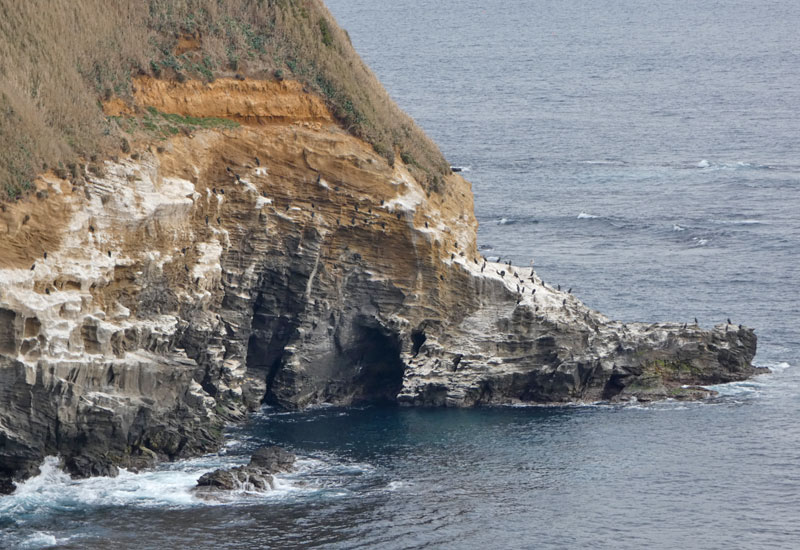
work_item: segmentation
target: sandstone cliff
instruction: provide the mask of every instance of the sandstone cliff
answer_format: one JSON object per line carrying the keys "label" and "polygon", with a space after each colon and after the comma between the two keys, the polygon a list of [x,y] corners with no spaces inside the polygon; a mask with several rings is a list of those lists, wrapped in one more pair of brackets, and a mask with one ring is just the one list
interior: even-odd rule
{"label": "sandstone cliff", "polygon": [[408,405],[451,406],[693,397],[706,392],[690,386],[739,380],[752,375],[756,340],[752,329],[722,325],[710,331],[677,324],[622,324],[586,307],[576,297],[544,284],[532,269],[486,262],[477,252],[471,185],[457,174],[447,175],[440,192],[430,193],[399,158],[394,165],[338,125],[323,101],[297,83],[223,79],[207,84],[141,78],[134,82],[136,105],[108,102],[109,114],[121,115],[134,110],[237,121],[238,127],[193,128],[158,142],[136,144],[128,154],[97,167],[81,164],[73,177],[44,174],[35,182],[37,193],[0,211],[0,477],[6,482],[33,474],[44,456],[60,454],[74,475],[112,474],[117,466],[139,467],[213,449],[219,443],[222,426],[265,402],[290,409],[325,403],[395,402]]}

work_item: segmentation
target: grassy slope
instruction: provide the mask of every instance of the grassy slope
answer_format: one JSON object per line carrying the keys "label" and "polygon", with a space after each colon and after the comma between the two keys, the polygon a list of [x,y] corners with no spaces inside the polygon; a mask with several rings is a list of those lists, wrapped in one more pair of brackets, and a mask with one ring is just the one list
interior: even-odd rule
{"label": "grassy slope", "polygon": [[[41,170],[66,166],[78,159],[120,150],[124,137],[116,120],[104,117],[98,101],[112,95],[129,96],[131,76],[144,73],[164,78],[193,78],[206,79],[237,74],[255,78],[295,78],[326,97],[335,115],[352,133],[368,141],[390,161],[399,153],[435,191],[449,167],[434,143],[394,104],[384,89],[355,52],[345,31],[339,28],[320,0],[145,0],[133,3],[126,0],[0,0],[0,199],[18,197],[30,189],[33,176]],[[200,48],[182,54],[178,44],[188,39]]]}

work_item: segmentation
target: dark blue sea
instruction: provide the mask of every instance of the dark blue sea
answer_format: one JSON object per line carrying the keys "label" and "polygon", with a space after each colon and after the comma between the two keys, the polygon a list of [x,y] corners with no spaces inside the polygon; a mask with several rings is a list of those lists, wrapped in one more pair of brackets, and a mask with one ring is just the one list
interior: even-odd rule
{"label": "dark blue sea", "polygon": [[[613,317],[629,321],[694,320],[709,327],[728,318],[755,327],[760,340],[756,363],[774,371],[751,381],[718,387],[719,397],[698,403],[468,410],[322,409],[304,413],[262,412],[249,425],[230,430],[224,452],[142,474],[71,482],[49,462],[41,475],[0,501],[0,546],[28,548],[147,549],[363,548],[368,549],[800,549],[800,3],[788,0],[710,0],[706,1],[566,0],[328,0],[327,4],[396,101],[408,111],[473,183],[482,252],[527,266],[532,258],[545,280],[571,287],[587,304]],[[193,500],[188,491],[201,472],[247,460],[247,452],[266,442],[286,446],[301,456],[299,472],[280,477],[278,489],[266,497],[239,497],[216,505]]]}

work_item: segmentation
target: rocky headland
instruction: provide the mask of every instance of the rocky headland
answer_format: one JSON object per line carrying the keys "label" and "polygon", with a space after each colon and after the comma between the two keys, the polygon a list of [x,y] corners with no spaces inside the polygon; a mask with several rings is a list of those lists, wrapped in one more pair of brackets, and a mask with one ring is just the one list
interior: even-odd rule
{"label": "rocky headland", "polygon": [[[396,403],[401,405],[449,407],[695,398],[710,394],[700,386],[742,380],[755,374],[756,335],[747,326],[723,324],[709,330],[687,323],[621,323],[587,307],[576,296],[544,283],[532,268],[489,262],[478,253],[471,185],[457,173],[447,173],[434,185],[423,179],[412,158],[391,158],[348,130],[323,98],[296,81],[221,78],[209,83],[139,76],[131,99],[110,98],[104,103],[109,117],[145,117],[153,124],[194,121],[163,139],[136,143],[121,155],[79,164],[71,173],[42,172],[29,197],[3,206],[0,215],[0,491],[11,491],[11,481],[34,475],[45,455],[61,455],[73,476],[112,475],[118,467],[137,468],[217,449],[225,422],[238,421],[264,403],[294,410],[318,404]],[[254,474],[247,467],[212,479]]]}

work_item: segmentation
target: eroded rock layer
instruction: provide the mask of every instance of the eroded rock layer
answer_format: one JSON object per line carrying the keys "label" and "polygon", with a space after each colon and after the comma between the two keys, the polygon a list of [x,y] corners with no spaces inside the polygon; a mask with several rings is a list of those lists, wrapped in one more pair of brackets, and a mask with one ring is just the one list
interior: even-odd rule
{"label": "eroded rock layer", "polygon": [[751,329],[726,324],[709,331],[676,323],[622,325],[586,307],[574,296],[545,285],[532,269],[487,262],[478,253],[470,184],[455,173],[447,177],[441,192],[429,194],[400,160],[393,165],[335,124],[322,102],[291,83],[222,82],[209,86],[141,80],[136,83],[139,104],[182,115],[234,118],[242,127],[184,133],[66,180],[45,174],[37,183],[37,195],[0,211],[0,479],[21,479],[35,472],[44,455],[60,454],[75,475],[112,474],[116,466],[138,467],[215,448],[223,425],[264,402],[293,409],[320,403],[397,402],[410,405],[441,406],[695,397],[706,392],[690,386],[739,380],[752,375],[756,338]]}

